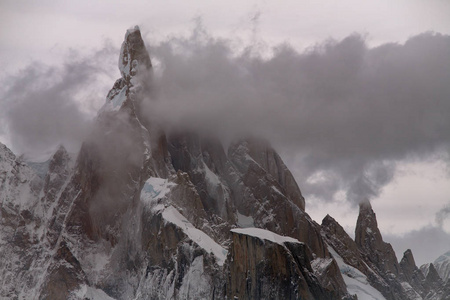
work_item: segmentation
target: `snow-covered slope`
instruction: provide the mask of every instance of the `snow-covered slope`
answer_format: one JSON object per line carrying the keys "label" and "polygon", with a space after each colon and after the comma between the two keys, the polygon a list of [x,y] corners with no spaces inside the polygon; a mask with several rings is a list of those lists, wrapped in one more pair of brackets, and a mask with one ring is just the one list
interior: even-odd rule
{"label": "snow-covered slope", "polygon": [[365,275],[357,269],[349,265],[345,264],[344,260],[337,253],[333,248],[329,247],[329,251],[333,256],[337,263],[342,274],[349,293],[358,297],[358,300],[387,300],[380,292],[370,285],[367,279],[367,276]]}
{"label": "snow-covered slope", "polygon": [[450,251],[449,251],[437,258],[433,263],[438,273],[443,280],[446,281],[450,278]]}

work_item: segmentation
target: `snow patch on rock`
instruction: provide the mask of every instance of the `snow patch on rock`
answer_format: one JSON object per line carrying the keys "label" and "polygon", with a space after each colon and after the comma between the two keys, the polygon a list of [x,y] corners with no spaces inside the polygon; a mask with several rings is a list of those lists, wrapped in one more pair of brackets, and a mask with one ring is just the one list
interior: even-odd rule
{"label": "snow patch on rock", "polygon": [[221,266],[223,266],[227,255],[227,251],[204,232],[194,227],[174,206],[169,206],[163,210],[162,215],[165,220],[181,228],[186,235],[199,246],[204,249],[209,253],[213,253],[217,259],[217,263]]}
{"label": "snow patch on rock", "polygon": [[103,290],[94,288],[86,285],[82,285],[79,289],[75,291],[69,299],[73,299],[94,300],[115,300],[115,299],[107,295]]}
{"label": "snow patch on rock", "polygon": [[179,299],[208,299],[209,293],[209,287],[211,284],[208,279],[210,278],[204,273],[203,254],[194,259],[188,271],[183,278],[182,284],[179,290]]}
{"label": "snow patch on rock", "polygon": [[157,201],[166,197],[170,192],[172,187],[176,185],[176,183],[171,182],[167,179],[160,178],[156,177],[150,177],[144,184],[141,194],[141,200],[146,204],[156,204]]}
{"label": "snow patch on rock", "polygon": [[237,214],[237,225],[242,228],[250,228],[255,227],[254,222],[254,220],[252,216],[247,216],[243,215],[238,212],[236,212]]}
{"label": "snow patch on rock", "polygon": [[262,240],[266,240],[282,245],[287,242],[292,243],[301,243],[301,242],[294,238],[279,235],[271,231],[259,228],[242,228],[238,229],[231,229],[231,232],[242,234],[258,238]]}
{"label": "snow patch on rock", "polygon": [[338,265],[349,293],[353,295],[357,295],[358,300],[386,300],[384,296],[377,290],[368,283],[366,275],[365,275],[357,269],[349,265],[345,264],[342,258],[333,248],[329,246],[328,249],[336,261]]}

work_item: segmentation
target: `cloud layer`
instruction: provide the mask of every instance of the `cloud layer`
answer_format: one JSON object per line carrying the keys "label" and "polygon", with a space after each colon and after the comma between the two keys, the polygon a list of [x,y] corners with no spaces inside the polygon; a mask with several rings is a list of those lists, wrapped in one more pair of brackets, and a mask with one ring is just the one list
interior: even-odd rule
{"label": "cloud layer", "polygon": [[81,56],[76,52],[72,50],[64,63],[58,66],[47,65],[37,62],[32,63],[18,73],[8,78],[3,84],[2,88],[0,120],[3,133],[9,136],[14,150],[19,154],[24,153],[32,157],[44,153],[60,144],[64,144],[70,151],[77,151],[79,146],[90,130],[90,124],[98,109],[99,103],[103,104],[104,95],[99,97],[98,92],[106,93],[103,87],[101,79],[103,75],[112,69],[109,65],[103,65],[106,57],[110,57],[114,49],[110,46],[105,46],[103,49],[87,56]]}
{"label": "cloud layer", "polygon": [[251,134],[265,136],[288,155],[296,157],[300,186],[307,195],[330,201],[339,190],[346,191],[347,198],[355,203],[378,196],[382,187],[392,181],[396,164],[408,159],[441,158],[448,160],[448,152],[450,145],[450,59],[450,36],[429,32],[412,37],[403,44],[387,44],[369,49],[363,36],[353,35],[340,41],[330,40],[312,47],[302,54],[286,44],[274,48],[271,58],[262,58],[258,49],[250,46],[237,55],[232,42],[211,37],[199,25],[190,38],[175,38],[151,47],[151,54],[157,63],[157,93],[147,103],[147,112],[150,118],[172,127],[206,131],[220,136],[225,139],[239,135]]}
{"label": "cloud layer", "polygon": [[[378,196],[382,188],[393,180],[396,165],[409,159],[449,159],[450,139],[450,36],[433,33],[425,33],[410,38],[403,44],[387,44],[369,49],[363,36],[355,34],[340,41],[330,40],[316,45],[301,53],[286,44],[273,48],[270,56],[263,56],[259,45],[243,47],[234,41],[213,38],[199,24],[189,37],[175,37],[158,44],[147,43],[155,68],[155,76],[144,109],[150,119],[170,129],[189,129],[216,135],[226,141],[236,137],[254,135],[266,137],[291,163],[303,192],[308,196],[330,202],[340,190],[353,203]],[[106,74],[118,74],[116,67],[117,49],[109,46],[87,57],[72,59],[57,68],[33,64],[11,79],[2,96],[2,124],[18,152],[42,151],[59,143],[79,145],[90,129],[88,125],[94,113],[103,103],[104,96],[92,95],[89,91],[101,83],[98,79]]]}

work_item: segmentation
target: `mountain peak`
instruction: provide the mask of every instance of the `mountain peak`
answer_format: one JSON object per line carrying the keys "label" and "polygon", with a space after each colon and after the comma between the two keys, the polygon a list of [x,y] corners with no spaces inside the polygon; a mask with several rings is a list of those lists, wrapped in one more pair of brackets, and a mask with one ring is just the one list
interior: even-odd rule
{"label": "mountain peak", "polygon": [[360,203],[359,208],[360,208],[355,233],[355,241],[359,248],[368,254],[370,260],[381,270],[386,273],[398,274],[399,268],[395,253],[391,245],[384,242],[377,223],[376,215],[373,210],[369,201],[367,200]]}
{"label": "mountain peak", "polygon": [[355,240],[358,245],[363,245],[366,235],[372,236],[374,240],[379,242],[382,241],[380,230],[379,232],[376,216],[369,201],[365,200],[359,204],[359,214],[357,222],[356,230],[355,235],[356,239]]}
{"label": "mountain peak", "polygon": [[[152,66],[150,58],[142,38],[140,30],[138,26],[127,30],[121,48],[118,63],[118,67],[122,76],[114,84],[108,94],[106,104],[101,109],[99,113],[112,110],[117,111],[126,103],[128,99],[131,99],[136,92],[141,89],[141,83],[145,80],[146,74],[151,74]],[[137,74],[142,74],[144,75],[139,82],[135,78]]]}
{"label": "mountain peak", "polygon": [[139,69],[150,70],[152,66],[150,58],[142,38],[140,30],[138,26],[133,27],[135,28],[128,29],[125,35],[124,42],[122,43],[118,65],[119,69],[124,80],[125,80],[128,84],[132,76],[136,75]]}
{"label": "mountain peak", "polygon": [[370,201],[367,199],[364,200],[359,203],[360,211],[363,209],[364,210],[372,210],[372,207]]}
{"label": "mountain peak", "polygon": [[414,273],[417,269],[413,255],[411,250],[407,249],[404,253],[402,258],[399,264],[401,269],[402,269],[403,274],[407,280],[411,282],[413,278],[414,274]]}

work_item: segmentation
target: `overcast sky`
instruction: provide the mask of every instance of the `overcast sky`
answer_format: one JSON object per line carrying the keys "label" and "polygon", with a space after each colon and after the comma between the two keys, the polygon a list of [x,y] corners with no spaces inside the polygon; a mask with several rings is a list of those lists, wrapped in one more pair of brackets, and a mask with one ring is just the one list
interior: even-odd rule
{"label": "overcast sky", "polygon": [[1,1],[0,6],[0,140],[18,153],[44,152],[61,142],[75,150],[89,130],[89,123],[103,103],[108,90],[119,75],[117,67],[118,52],[126,29],[139,24],[157,72],[157,92],[148,111],[151,118],[162,117],[169,126],[191,126],[195,129],[207,128],[224,137],[243,132],[261,135],[271,140],[295,175],[307,201],[307,211],[318,223],[328,213],[336,218],[352,236],[358,212],[357,202],[367,198],[371,200],[383,235],[394,247],[399,257],[408,248],[412,248],[418,265],[430,261],[450,249],[450,84],[450,1],[444,1],[256,1],[120,1]]}

